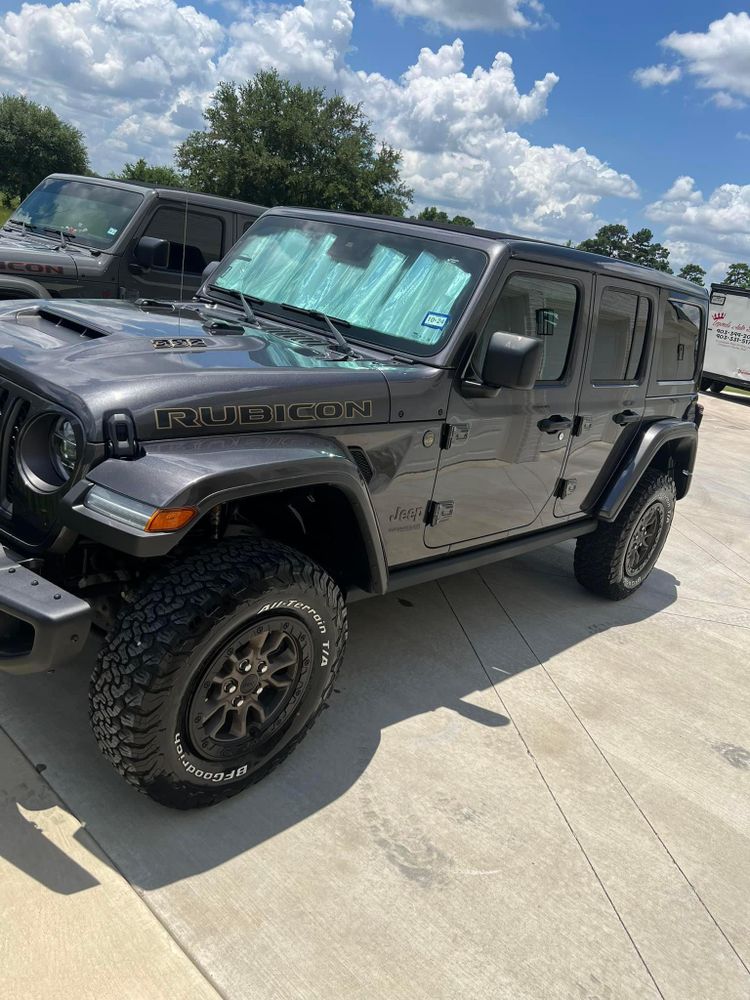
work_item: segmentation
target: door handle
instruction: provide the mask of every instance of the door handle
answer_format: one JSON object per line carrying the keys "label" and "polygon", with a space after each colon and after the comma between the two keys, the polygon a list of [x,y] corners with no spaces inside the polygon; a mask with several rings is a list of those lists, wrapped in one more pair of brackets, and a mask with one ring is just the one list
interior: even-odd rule
{"label": "door handle", "polygon": [[619,425],[623,425],[636,422],[640,420],[640,414],[635,411],[627,409],[613,415],[612,419]]}
{"label": "door handle", "polygon": [[572,427],[573,423],[572,418],[566,417],[559,415],[553,415],[539,421],[537,426],[541,430],[547,433],[552,434]]}

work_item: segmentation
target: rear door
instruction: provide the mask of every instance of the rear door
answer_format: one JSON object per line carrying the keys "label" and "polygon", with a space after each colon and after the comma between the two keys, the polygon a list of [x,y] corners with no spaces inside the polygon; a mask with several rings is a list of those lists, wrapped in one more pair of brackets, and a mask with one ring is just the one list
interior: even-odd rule
{"label": "rear door", "polygon": [[595,282],[594,313],[570,448],[554,509],[557,518],[586,509],[586,500],[602,488],[618,460],[637,432],[644,414],[648,371],[648,362],[659,303],[658,290],[648,285],[598,275]]}
{"label": "rear door", "polygon": [[[125,270],[122,283],[129,291],[129,297],[139,297],[188,300],[196,293],[201,283],[202,272],[209,262],[221,259],[231,240],[232,215],[201,208],[188,208],[186,213],[184,205],[159,203],[149,221],[133,243],[129,257],[124,263]],[[170,249],[167,267],[143,269],[135,261],[133,255],[138,239],[144,235],[168,241]]]}
{"label": "rear door", "polygon": [[550,502],[558,484],[574,423],[592,278],[587,272],[518,261],[514,261],[501,277],[496,298],[483,322],[472,367],[480,372],[489,336],[497,330],[542,338],[544,347],[538,380],[531,390],[504,389],[486,398],[469,396],[458,385],[452,390],[447,423],[425,537],[426,546],[433,547],[476,540],[480,542],[534,525]]}

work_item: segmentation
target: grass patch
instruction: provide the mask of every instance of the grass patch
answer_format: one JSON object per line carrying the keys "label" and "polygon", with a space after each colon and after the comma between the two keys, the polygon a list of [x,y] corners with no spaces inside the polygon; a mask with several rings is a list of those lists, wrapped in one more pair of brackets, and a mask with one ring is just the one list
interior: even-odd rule
{"label": "grass patch", "polygon": [[6,207],[4,200],[0,197],[0,226],[2,226],[19,204],[19,200],[15,198],[12,202],[10,207]]}

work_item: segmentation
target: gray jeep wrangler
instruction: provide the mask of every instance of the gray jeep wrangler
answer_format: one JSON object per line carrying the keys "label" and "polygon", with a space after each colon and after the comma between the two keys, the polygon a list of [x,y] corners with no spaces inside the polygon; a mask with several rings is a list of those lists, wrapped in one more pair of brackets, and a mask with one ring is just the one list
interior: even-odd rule
{"label": "gray jeep wrangler", "polygon": [[330,697],[347,641],[346,604],[575,538],[574,575],[589,591],[618,601],[644,584],[665,542],[676,503],[689,489],[701,412],[696,400],[708,312],[706,290],[663,273],[541,242],[491,232],[320,211],[275,209],[266,213],[207,277],[194,302],[8,302],[0,305],[0,537],[5,547],[0,573],[1,668],[17,674],[64,666],[82,646],[93,622],[107,631],[90,686],[91,719],[101,750],[128,781],[160,802],[180,809],[211,804],[262,778],[300,742]]}
{"label": "gray jeep wrangler", "polygon": [[259,206],[213,196],[130,182],[57,174],[49,176],[25,199],[0,229],[0,300],[24,298],[130,298],[147,297],[192,298],[200,285],[205,265],[222,257],[265,209]]}

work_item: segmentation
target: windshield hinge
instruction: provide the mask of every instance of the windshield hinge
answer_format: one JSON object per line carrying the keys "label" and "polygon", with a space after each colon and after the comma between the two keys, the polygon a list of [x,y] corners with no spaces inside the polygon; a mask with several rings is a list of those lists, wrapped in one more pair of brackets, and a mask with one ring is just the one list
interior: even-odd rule
{"label": "windshield hinge", "polygon": [[116,458],[132,458],[137,456],[139,450],[135,434],[135,428],[132,416],[128,413],[118,412],[105,417],[105,433],[108,456]]}

